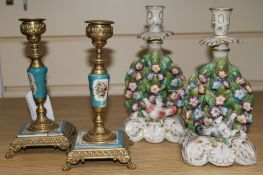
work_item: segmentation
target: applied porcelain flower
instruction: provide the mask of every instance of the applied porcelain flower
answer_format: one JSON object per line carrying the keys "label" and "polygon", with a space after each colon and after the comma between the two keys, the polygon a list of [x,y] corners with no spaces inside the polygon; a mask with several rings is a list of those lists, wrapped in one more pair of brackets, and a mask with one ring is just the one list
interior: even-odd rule
{"label": "applied porcelain flower", "polygon": [[191,97],[188,103],[190,105],[194,108],[196,108],[199,104],[200,102],[196,96],[192,96],[194,97]]}
{"label": "applied porcelain flower", "polygon": [[129,74],[127,75],[130,75],[134,73],[134,69],[129,69],[127,73]]}
{"label": "applied porcelain flower", "polygon": [[155,76],[154,73],[149,73],[147,76],[148,81],[149,80],[152,80],[154,77]]}
{"label": "applied porcelain flower", "polygon": [[201,119],[204,115],[204,111],[202,109],[198,108],[196,108],[193,113],[193,116],[195,120]]}
{"label": "applied porcelain flower", "polygon": [[219,107],[215,106],[213,107],[212,108],[210,112],[213,118],[216,118],[220,116],[221,115],[221,111]]}
{"label": "applied porcelain flower", "polygon": [[142,76],[140,72],[137,72],[135,75],[135,79],[138,81],[142,79]]}
{"label": "applied porcelain flower", "polygon": [[137,62],[135,66],[136,70],[142,70],[143,66],[144,65],[140,62]]}
{"label": "applied porcelain flower", "polygon": [[245,82],[243,78],[239,77],[237,77],[236,80],[237,83],[243,85]]}
{"label": "applied porcelain flower", "polygon": [[244,102],[242,106],[244,110],[245,109],[248,113],[249,112],[252,110],[251,103],[247,102]]}
{"label": "applied porcelain flower", "polygon": [[241,114],[243,115],[238,115],[236,120],[240,123],[243,124],[247,123],[247,119],[245,115],[246,114]]}
{"label": "applied porcelain flower", "polygon": [[129,99],[131,98],[133,93],[131,92],[133,91],[127,90],[125,94],[125,97]]}
{"label": "applied porcelain flower", "polygon": [[129,85],[129,87],[131,91],[135,91],[137,88],[137,84],[134,82],[130,82]]}
{"label": "applied porcelain flower", "polygon": [[157,72],[158,74],[160,70],[160,66],[161,65],[156,64],[152,65],[152,68],[153,72],[157,74]]}
{"label": "applied porcelain flower", "polygon": [[157,76],[160,81],[162,81],[164,78],[163,74],[159,73],[158,76]]}
{"label": "applied porcelain flower", "polygon": [[185,95],[185,91],[181,89],[177,91],[177,93],[182,99]]}
{"label": "applied porcelain flower", "polygon": [[220,95],[216,97],[216,105],[224,105],[226,98],[222,95]]}
{"label": "applied porcelain flower", "polygon": [[133,94],[133,98],[137,100],[141,98],[142,97],[141,93],[137,91],[138,92],[134,92]]}
{"label": "applied porcelain flower", "polygon": [[156,85],[151,86],[151,88],[150,89],[152,93],[157,94],[158,94],[158,93],[160,90],[159,86],[155,84]]}
{"label": "applied porcelain flower", "polygon": [[240,100],[241,100],[245,97],[247,93],[246,92],[242,87],[241,89],[235,90],[234,97]]}
{"label": "applied porcelain flower", "polygon": [[213,81],[212,88],[214,90],[219,90],[222,85],[221,81],[215,81],[214,83]]}

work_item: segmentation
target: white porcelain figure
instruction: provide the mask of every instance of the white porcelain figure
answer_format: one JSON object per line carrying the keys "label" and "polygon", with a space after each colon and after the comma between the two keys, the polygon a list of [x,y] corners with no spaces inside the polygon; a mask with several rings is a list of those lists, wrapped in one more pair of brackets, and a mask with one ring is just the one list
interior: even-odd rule
{"label": "white porcelain figure", "polygon": [[161,142],[165,139],[174,143],[178,143],[181,137],[185,134],[184,125],[182,119],[184,90],[183,89],[185,82],[185,78],[179,66],[173,63],[172,59],[162,54],[161,46],[164,38],[172,34],[172,32],[162,31],[163,13],[164,6],[146,6],[147,14],[147,23],[148,29],[144,32],[138,35],[138,37],[147,40],[148,44],[148,54],[142,56],[137,58],[133,61],[125,78],[125,95],[126,99],[125,103],[127,108],[131,111],[131,114],[124,124],[125,130],[131,141],[137,142],[143,139],[152,143],[157,143]]}
{"label": "white porcelain figure", "polygon": [[187,90],[184,100],[186,114],[184,119],[187,125],[188,129],[186,136],[180,140],[183,160],[187,163],[196,166],[202,166],[209,162],[217,166],[228,166],[234,163],[242,165],[252,165],[256,163],[256,149],[246,133],[248,125],[252,124],[252,118],[254,101],[254,97],[249,83],[241,74],[238,68],[229,63],[228,59],[229,43],[239,43],[241,40],[227,36],[230,18],[231,8],[211,8],[212,16],[212,26],[214,33],[214,37],[209,37],[201,41],[200,44],[206,46],[212,46],[212,52],[214,61],[201,67],[197,74],[192,75],[189,79]]}

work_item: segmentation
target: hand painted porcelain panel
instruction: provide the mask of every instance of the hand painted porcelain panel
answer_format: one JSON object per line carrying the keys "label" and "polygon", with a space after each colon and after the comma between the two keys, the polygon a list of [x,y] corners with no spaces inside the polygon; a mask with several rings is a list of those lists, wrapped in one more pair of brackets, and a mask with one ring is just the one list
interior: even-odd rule
{"label": "hand painted porcelain panel", "polygon": [[27,71],[31,86],[32,94],[33,92],[33,97],[36,99],[41,99],[46,98],[47,94],[46,81],[47,68],[44,66],[38,68],[30,67],[27,70]]}
{"label": "hand painted porcelain panel", "polygon": [[107,106],[107,102],[108,94],[109,83],[110,75],[106,73],[107,74],[89,74],[89,83],[91,99],[92,107],[96,108],[105,107]]}

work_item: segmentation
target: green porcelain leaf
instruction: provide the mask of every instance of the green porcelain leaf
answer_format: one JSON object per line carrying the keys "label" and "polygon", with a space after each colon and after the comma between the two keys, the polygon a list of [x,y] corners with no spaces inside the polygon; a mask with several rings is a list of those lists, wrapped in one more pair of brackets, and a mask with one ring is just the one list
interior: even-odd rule
{"label": "green porcelain leaf", "polygon": [[155,77],[152,81],[152,84],[158,84],[156,85],[160,86],[160,81],[156,78]]}
{"label": "green porcelain leaf", "polygon": [[232,90],[234,91],[238,89],[240,89],[240,85],[238,83],[234,82],[232,83],[231,84]]}
{"label": "green porcelain leaf", "polygon": [[147,67],[144,67],[142,73],[145,78],[151,71],[151,68]]}
{"label": "green porcelain leaf", "polygon": [[165,77],[161,85],[160,89],[162,90],[166,88],[170,81],[171,80],[169,80],[166,78]]}
{"label": "green porcelain leaf", "polygon": [[165,91],[161,91],[160,90],[159,95],[161,98],[162,99],[166,99],[167,97],[167,92]]}
{"label": "green porcelain leaf", "polygon": [[192,119],[190,119],[186,121],[188,128],[193,132],[195,132],[195,128],[194,123]]}
{"label": "green porcelain leaf", "polygon": [[141,60],[143,60],[144,64],[145,67],[150,66],[151,66],[150,57],[150,56],[151,55],[148,54],[144,55],[142,58],[141,56]]}
{"label": "green porcelain leaf", "polygon": [[205,98],[206,102],[210,105],[208,106],[214,106],[216,101],[215,102],[215,97],[213,93],[211,91],[207,90],[206,89]]}
{"label": "green porcelain leaf", "polygon": [[150,57],[150,60],[152,64],[159,64],[160,60],[160,58],[157,54],[153,53]]}
{"label": "green porcelain leaf", "polygon": [[226,90],[221,94],[225,95],[223,96],[227,98],[226,99],[230,98],[232,95],[232,91],[230,90]]}
{"label": "green porcelain leaf", "polygon": [[207,64],[201,67],[200,71],[199,69],[199,74],[206,75],[204,76],[208,76],[213,72],[214,64],[212,63],[208,64]]}
{"label": "green porcelain leaf", "polygon": [[198,81],[197,76],[194,74],[193,74],[189,77],[188,81],[191,82],[196,82],[197,84]]}
{"label": "green porcelain leaf", "polygon": [[165,77],[169,80],[171,80],[173,78],[173,74],[170,72],[168,70],[165,74]]}
{"label": "green porcelain leaf", "polygon": [[168,57],[163,57],[160,64],[161,69],[163,74],[168,70],[169,70],[172,63],[172,60]]}
{"label": "green porcelain leaf", "polygon": [[227,58],[219,58],[216,64],[215,72],[218,73],[219,71],[223,71],[227,73],[228,73],[229,65]]}
{"label": "green porcelain leaf", "polygon": [[139,86],[138,87],[138,88],[141,93],[145,93],[146,91],[146,86],[141,85]]}
{"label": "green porcelain leaf", "polygon": [[224,94],[225,90],[226,91],[223,85],[217,92],[216,94],[219,95]]}
{"label": "green porcelain leaf", "polygon": [[131,100],[126,100],[125,102],[125,106],[130,110],[132,110],[132,105],[130,104],[132,104]]}
{"label": "green porcelain leaf", "polygon": [[203,95],[201,96],[199,96],[199,100],[201,105],[204,106],[206,101],[205,100],[205,96]]}
{"label": "green porcelain leaf", "polygon": [[150,85],[149,81],[145,78],[143,78],[142,83],[142,87],[143,85],[146,89],[147,90],[149,91],[151,85]]}
{"label": "green porcelain leaf", "polygon": [[194,88],[193,88],[191,92],[191,95],[194,96],[198,96],[198,87]]}
{"label": "green porcelain leaf", "polygon": [[231,66],[229,73],[229,77],[228,78],[230,82],[235,82],[236,81],[236,77],[241,77],[241,74],[238,68],[234,66]]}
{"label": "green porcelain leaf", "polygon": [[239,115],[241,114],[242,106],[241,105],[235,104],[234,107],[234,112]]}

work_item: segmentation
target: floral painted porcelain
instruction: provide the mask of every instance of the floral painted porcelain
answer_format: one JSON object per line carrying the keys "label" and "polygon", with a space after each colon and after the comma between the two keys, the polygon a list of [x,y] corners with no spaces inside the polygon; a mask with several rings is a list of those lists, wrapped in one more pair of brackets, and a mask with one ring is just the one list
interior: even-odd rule
{"label": "floral painted porcelain", "polygon": [[126,99],[125,103],[127,108],[131,111],[131,116],[125,121],[125,130],[131,141],[137,142],[143,139],[149,142],[156,143],[162,142],[165,139],[171,142],[177,143],[184,134],[184,129],[181,118],[183,110],[183,97],[185,93],[183,89],[185,82],[185,78],[179,66],[173,63],[172,59],[161,52],[161,48],[162,40],[167,36],[172,34],[172,32],[162,31],[161,27],[163,19],[163,6],[146,6],[147,14],[147,20],[148,30],[137,36],[148,41],[149,49],[148,54],[142,56],[135,59],[132,63],[129,70],[126,75],[125,80],[125,95]]}
{"label": "floral painted porcelain", "polygon": [[234,66],[228,61],[229,43],[240,43],[238,39],[232,38],[227,36],[229,25],[230,14],[232,10],[231,8],[211,8],[212,16],[212,26],[215,36],[205,39],[200,42],[201,45],[212,46],[212,50],[214,61],[201,67],[198,72],[190,77],[186,89],[186,96],[184,97],[185,113],[184,118],[188,128],[188,132],[185,138],[181,140],[182,152],[184,161],[192,165],[200,166],[209,162],[218,166],[229,166],[235,162],[242,165],[253,165],[256,161],[256,156],[255,147],[246,134],[248,126],[252,124],[252,118],[254,103],[254,98],[250,84],[241,74],[238,68]]}

